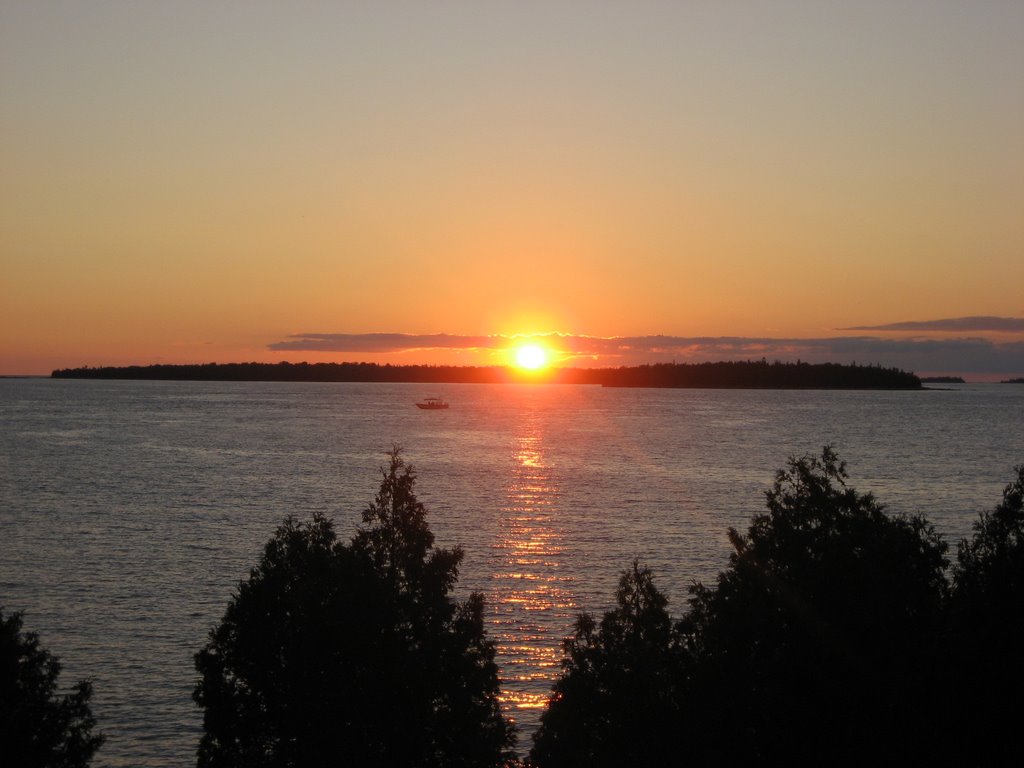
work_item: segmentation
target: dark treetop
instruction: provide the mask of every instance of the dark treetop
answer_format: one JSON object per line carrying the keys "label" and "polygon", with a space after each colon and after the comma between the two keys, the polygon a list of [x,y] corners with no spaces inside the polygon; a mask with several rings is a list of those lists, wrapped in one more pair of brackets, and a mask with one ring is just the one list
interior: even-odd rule
{"label": "dark treetop", "polygon": [[791,460],[766,495],[768,512],[754,517],[746,534],[730,529],[733,554],[714,585],[693,584],[689,609],[678,623],[673,621],[648,569],[635,562],[620,580],[616,608],[598,620],[584,613],[566,643],[562,669],[529,756],[530,768],[595,768],[632,765],[1010,765],[1020,762],[1018,732],[1024,676],[1019,654],[1024,640],[1024,467],[1018,467],[997,508],[980,516],[971,539],[962,541],[949,577],[947,546],[924,518],[889,515],[874,497],[847,487],[845,465],[827,446],[820,455]]}
{"label": "dark treetop", "polygon": [[89,704],[93,688],[88,680],[79,681],[72,692],[61,694],[58,690],[58,679],[62,667],[58,659],[42,646],[36,633],[22,631],[22,615],[16,611],[5,618],[0,607],[0,765],[22,768],[86,768],[105,737],[91,733],[95,723]]}
{"label": "dark treetop", "polygon": [[434,548],[424,506],[414,494],[415,474],[394,448],[374,502],[362,513],[365,525],[347,545],[337,540],[330,520],[317,514],[307,525],[288,517],[266,546],[263,557],[229,603],[223,619],[194,660],[201,677],[193,696],[204,709],[204,735],[199,747],[198,765],[214,768],[297,768],[301,766],[352,765],[380,768],[496,768],[512,761],[513,729],[500,712],[494,643],[485,634],[482,596],[476,593],[460,603],[448,595],[457,579],[463,550]]}

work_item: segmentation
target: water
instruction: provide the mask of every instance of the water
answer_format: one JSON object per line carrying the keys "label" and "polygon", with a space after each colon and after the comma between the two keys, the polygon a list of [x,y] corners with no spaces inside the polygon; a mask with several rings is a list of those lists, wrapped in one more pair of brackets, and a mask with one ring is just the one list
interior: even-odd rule
{"label": "water", "polygon": [[[727,562],[727,527],[745,528],[751,516],[764,510],[764,491],[788,456],[816,452],[830,443],[849,464],[852,486],[875,493],[893,512],[925,513],[952,544],[969,533],[978,512],[995,506],[1015,464],[1024,463],[1024,386],[970,385],[925,392],[822,392],[610,389],[576,386],[402,385],[65,381],[0,379],[0,605],[26,612],[25,622],[64,663],[63,683],[87,676],[94,681],[93,710],[107,739],[93,765],[191,766],[202,720],[190,697],[196,678],[191,660],[284,515],[332,514],[341,537],[349,538],[377,489],[387,449],[398,443],[419,474],[417,489],[440,547],[461,544],[467,551],[457,591],[481,590],[488,597],[488,632],[498,642],[506,709],[521,725],[520,751],[526,751],[576,613],[609,609],[619,574],[635,556],[650,565],[676,616],[685,610],[688,584],[712,580]],[[413,402],[437,394],[453,404],[448,411],[419,411]]]}

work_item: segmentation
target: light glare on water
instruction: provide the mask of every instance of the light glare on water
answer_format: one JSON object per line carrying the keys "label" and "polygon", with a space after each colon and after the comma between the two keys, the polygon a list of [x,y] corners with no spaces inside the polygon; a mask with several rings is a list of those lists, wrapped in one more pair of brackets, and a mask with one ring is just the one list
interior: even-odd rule
{"label": "light glare on water", "polygon": [[493,575],[491,633],[496,640],[503,684],[500,700],[517,724],[536,724],[531,710],[541,710],[547,702],[547,688],[560,659],[560,647],[552,643],[543,625],[533,614],[556,614],[563,618],[575,610],[571,577],[566,574],[561,532],[557,529],[559,492],[546,465],[541,425],[533,418],[520,422],[512,446],[512,463],[499,539],[493,546],[502,556]]}

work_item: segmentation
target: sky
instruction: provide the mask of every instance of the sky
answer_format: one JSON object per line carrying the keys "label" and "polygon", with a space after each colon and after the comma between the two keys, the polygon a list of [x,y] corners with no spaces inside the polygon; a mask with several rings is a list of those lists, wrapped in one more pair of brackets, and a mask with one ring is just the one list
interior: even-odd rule
{"label": "sky", "polygon": [[885,364],[924,374],[960,373],[977,380],[1024,374],[1024,2],[1015,1],[530,2],[193,2],[0,0],[0,374],[47,374],[54,368],[130,364],[300,360],[483,365],[509,362],[508,347],[537,334],[557,364],[591,366],[729,359],[794,359]]}

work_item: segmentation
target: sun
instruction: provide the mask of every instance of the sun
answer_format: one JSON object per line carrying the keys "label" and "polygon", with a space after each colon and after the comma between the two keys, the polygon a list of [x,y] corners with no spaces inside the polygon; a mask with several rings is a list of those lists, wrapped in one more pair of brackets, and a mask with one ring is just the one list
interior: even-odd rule
{"label": "sun", "polygon": [[515,362],[518,367],[529,370],[538,370],[546,366],[548,362],[548,353],[542,346],[535,344],[525,344],[515,349]]}

